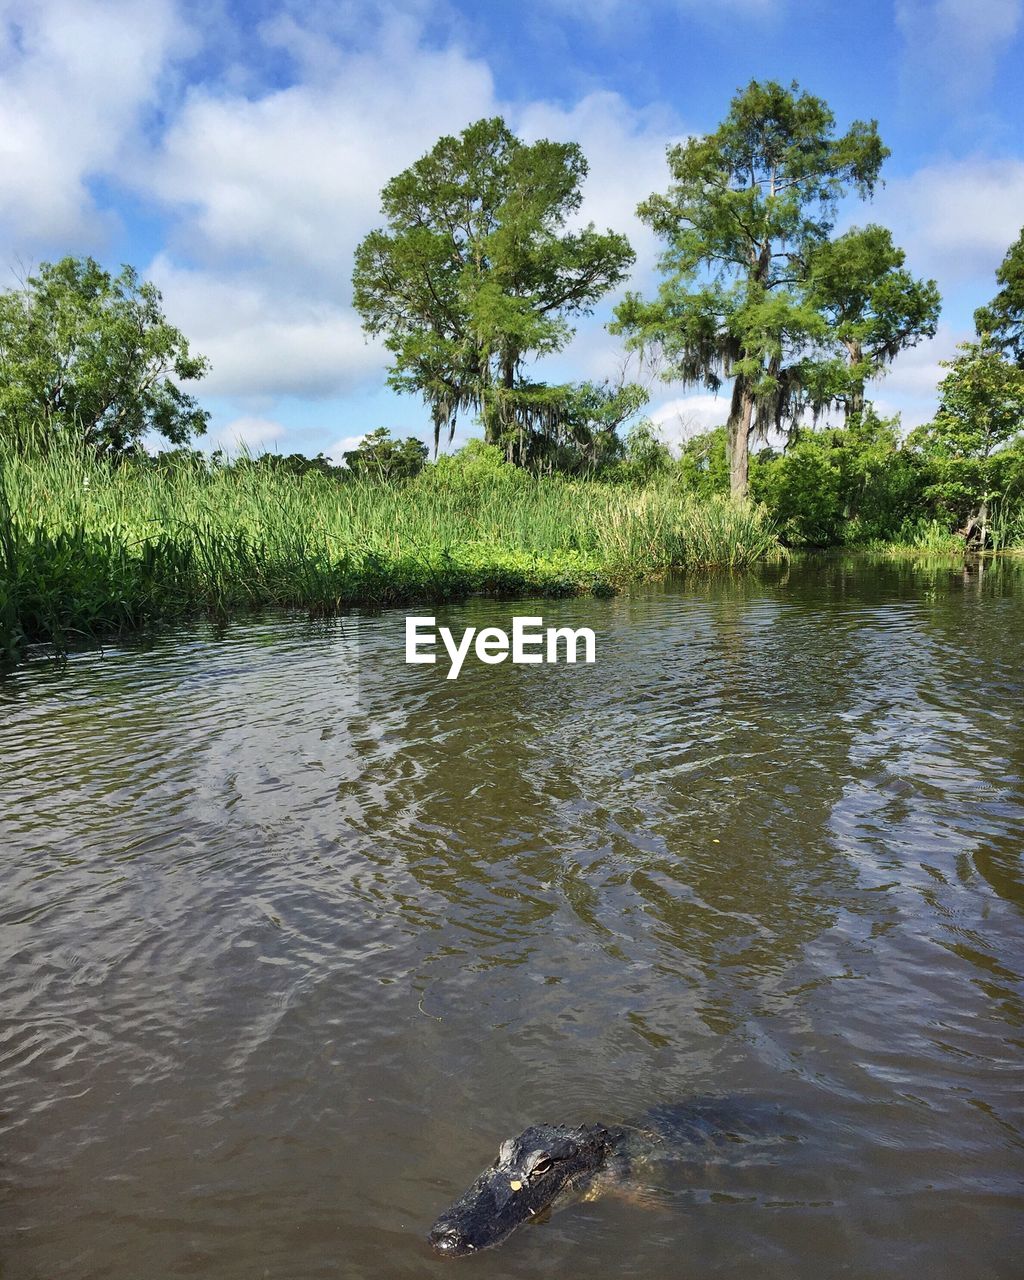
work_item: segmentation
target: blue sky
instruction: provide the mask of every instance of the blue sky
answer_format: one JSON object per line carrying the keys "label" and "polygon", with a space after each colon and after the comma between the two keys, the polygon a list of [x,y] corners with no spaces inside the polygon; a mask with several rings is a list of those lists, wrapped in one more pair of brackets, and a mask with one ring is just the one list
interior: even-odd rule
{"label": "blue sky", "polygon": [[[735,90],[752,78],[793,79],[830,102],[841,130],[855,118],[875,118],[892,153],[874,203],[842,211],[846,222],[880,221],[892,228],[914,272],[937,279],[946,301],[938,336],[903,355],[873,394],[878,407],[913,425],[930,417],[940,364],[971,331],[971,312],[994,292],[994,272],[1024,217],[1024,0],[868,0],[851,7],[831,0],[502,0],[480,3],[416,0],[283,3],[279,0],[0,0],[0,249],[10,282],[40,260],[89,252],[111,267],[129,260],[163,289],[167,314],[213,362],[199,395],[214,415],[208,442],[338,454],[375,426],[428,438],[428,414],[416,399],[386,390],[386,351],[365,340],[349,300],[352,249],[378,221],[379,188],[438,139],[485,115],[502,114],[522,136],[578,140],[591,163],[582,218],[628,233],[639,255],[630,288],[654,288],[657,244],[633,215],[637,201],[666,185],[665,145],[717,126]],[[552,378],[616,378],[624,367],[621,344],[605,332],[614,296],[583,324],[571,346],[541,370]],[[671,440],[725,420],[725,399],[652,381],[650,413]]]}

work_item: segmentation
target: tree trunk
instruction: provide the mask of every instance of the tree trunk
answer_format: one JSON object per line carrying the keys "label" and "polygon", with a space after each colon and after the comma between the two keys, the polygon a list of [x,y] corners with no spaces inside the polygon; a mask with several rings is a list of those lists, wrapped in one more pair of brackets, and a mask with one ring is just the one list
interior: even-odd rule
{"label": "tree trunk", "polygon": [[484,428],[484,442],[489,445],[498,445],[501,441],[501,434],[500,425],[493,407],[485,408],[481,415]]}
{"label": "tree trunk", "polygon": [[[863,379],[859,378],[852,383],[850,393],[846,400],[844,416],[844,426],[849,427],[851,418],[862,415],[865,407],[865,385]],[[860,344],[855,340],[851,339],[846,344],[849,357],[849,363],[852,368],[862,361],[862,350]]]}
{"label": "tree trunk", "polygon": [[754,412],[754,396],[747,378],[739,374],[734,383],[730,415],[727,427],[727,439],[730,473],[730,494],[733,499],[744,499],[748,496],[749,444]]}
{"label": "tree trunk", "polygon": [[489,357],[481,383],[481,417],[484,428],[484,439],[487,444],[500,445],[504,442],[507,448],[509,460],[514,460],[515,444],[508,439],[509,421],[507,415],[507,403],[501,391],[512,392],[516,383],[516,357],[506,352],[501,355],[496,391],[489,395],[493,383]]}

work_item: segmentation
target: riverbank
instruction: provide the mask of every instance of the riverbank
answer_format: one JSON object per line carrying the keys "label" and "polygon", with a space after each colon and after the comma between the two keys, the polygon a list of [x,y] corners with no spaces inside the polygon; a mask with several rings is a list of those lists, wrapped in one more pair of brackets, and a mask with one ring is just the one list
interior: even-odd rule
{"label": "riverbank", "polygon": [[85,456],[56,452],[46,457],[6,456],[0,474],[0,650],[7,662],[17,661],[30,643],[51,644],[57,652],[142,628],[202,615],[226,618],[265,608],[293,608],[324,616],[354,605],[437,603],[476,594],[496,596],[556,596],[612,593],[620,583],[680,568],[745,565],[785,554],[762,507],[684,495],[669,485],[642,488],[462,467],[432,467],[407,482],[379,483],[247,466],[111,464]]}

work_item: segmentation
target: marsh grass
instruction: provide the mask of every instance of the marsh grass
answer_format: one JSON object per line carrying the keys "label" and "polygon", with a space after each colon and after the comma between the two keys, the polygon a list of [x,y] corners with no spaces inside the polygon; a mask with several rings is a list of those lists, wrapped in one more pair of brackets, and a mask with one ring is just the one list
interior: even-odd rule
{"label": "marsh grass", "polygon": [[47,642],[59,650],[110,634],[202,613],[223,618],[266,607],[300,608],[314,614],[332,614],[350,605],[450,600],[475,593],[510,596],[607,592],[623,581],[679,567],[744,564],[782,553],[764,509],[723,499],[696,500],[668,487],[641,489],[502,473],[464,476],[452,468],[429,468],[415,481],[390,485],[241,466],[209,468],[192,460],[175,467],[117,465],[63,449],[37,457],[0,452],[0,650],[12,660],[31,642]]}
{"label": "marsh grass", "polygon": [[[891,558],[933,557],[960,560],[972,550],[967,546],[962,535],[950,530],[948,523],[934,519],[921,518],[911,521],[905,521],[892,539],[874,540],[865,545],[865,550]],[[1001,553],[1017,553],[1024,550],[1024,510],[1018,505],[996,502],[992,506],[987,532],[986,554]]]}

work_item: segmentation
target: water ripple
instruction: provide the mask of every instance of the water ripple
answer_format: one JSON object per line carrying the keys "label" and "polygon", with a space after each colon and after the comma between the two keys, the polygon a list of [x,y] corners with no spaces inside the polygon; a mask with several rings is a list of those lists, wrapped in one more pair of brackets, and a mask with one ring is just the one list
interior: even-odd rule
{"label": "water ripple", "polygon": [[[1012,566],[978,577],[833,562],[765,575],[674,583],[610,600],[545,603],[548,624],[595,627],[600,660],[594,667],[467,667],[458,681],[402,662],[402,616],[355,616],[328,626],[287,620],[182,632],[147,652],[127,651],[22,673],[0,688],[0,758],[3,762],[0,1039],[0,1252],[5,1278],[387,1276],[432,1274],[422,1229],[509,1133],[534,1120],[627,1119],[652,1105],[710,1092],[773,1105],[788,1128],[755,1158],[667,1165],[657,1213],[608,1201],[577,1207],[473,1264],[479,1275],[677,1276],[681,1248],[693,1277],[732,1276],[744,1256],[768,1276],[1010,1277],[1024,1180],[1018,1096],[1024,978],[1020,946],[1024,820],[1024,590]],[[514,606],[479,602],[442,612],[445,625],[507,625]]]}

